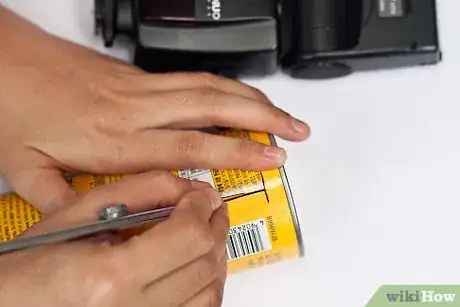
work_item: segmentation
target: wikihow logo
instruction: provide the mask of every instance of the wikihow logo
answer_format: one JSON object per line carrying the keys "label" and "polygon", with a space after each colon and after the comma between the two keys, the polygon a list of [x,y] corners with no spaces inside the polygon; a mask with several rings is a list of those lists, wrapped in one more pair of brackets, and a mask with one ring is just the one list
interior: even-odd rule
{"label": "wikihow logo", "polygon": [[405,285],[385,285],[378,289],[369,302],[365,307],[422,307],[460,307],[460,285]]}

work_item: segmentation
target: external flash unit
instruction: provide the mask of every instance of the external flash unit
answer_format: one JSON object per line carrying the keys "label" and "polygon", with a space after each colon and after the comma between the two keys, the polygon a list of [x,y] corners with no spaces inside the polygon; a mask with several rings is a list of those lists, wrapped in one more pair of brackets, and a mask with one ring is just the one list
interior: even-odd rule
{"label": "external flash unit", "polygon": [[129,37],[134,47],[133,63],[148,72],[205,71],[232,77],[248,75],[271,75],[280,69],[294,78],[307,79],[321,79],[345,76],[357,71],[364,71],[435,64],[442,60],[438,39],[436,0],[218,0],[96,0],[96,25],[107,47],[111,47],[119,36]]}

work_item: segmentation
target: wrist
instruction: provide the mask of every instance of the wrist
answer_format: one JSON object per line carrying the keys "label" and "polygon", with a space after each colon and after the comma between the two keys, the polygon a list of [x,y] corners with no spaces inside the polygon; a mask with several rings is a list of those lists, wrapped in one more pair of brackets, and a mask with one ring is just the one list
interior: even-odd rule
{"label": "wrist", "polygon": [[50,38],[51,36],[43,30],[16,13],[10,10],[4,6],[0,5],[0,64],[11,62],[18,58],[25,57],[31,57],[31,47],[36,48],[40,48],[40,46],[44,46],[43,41],[46,45],[46,38]]}

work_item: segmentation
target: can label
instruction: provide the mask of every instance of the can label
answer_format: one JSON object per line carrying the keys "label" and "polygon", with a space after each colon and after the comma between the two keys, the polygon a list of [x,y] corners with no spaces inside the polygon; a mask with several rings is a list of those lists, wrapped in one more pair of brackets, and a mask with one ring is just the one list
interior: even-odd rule
{"label": "can label", "polygon": [[28,203],[17,195],[13,193],[0,195],[0,243],[11,240],[23,232],[30,227],[42,220],[43,216],[41,213]]}
{"label": "can label", "polygon": [[[302,257],[302,246],[295,209],[283,168],[266,171],[224,170],[194,169],[171,171],[177,176],[192,180],[198,180],[210,183],[222,196],[228,205],[230,224],[227,247],[228,269],[230,274],[279,261],[285,259]],[[10,240],[40,221],[44,217],[41,213],[14,193],[0,195],[0,243]],[[85,193],[94,188],[115,182],[129,175],[116,175],[110,176],[94,175],[71,177],[70,184],[77,193]],[[275,144],[272,137],[266,134],[243,131],[224,130],[220,133],[228,136],[248,139],[266,144]]]}

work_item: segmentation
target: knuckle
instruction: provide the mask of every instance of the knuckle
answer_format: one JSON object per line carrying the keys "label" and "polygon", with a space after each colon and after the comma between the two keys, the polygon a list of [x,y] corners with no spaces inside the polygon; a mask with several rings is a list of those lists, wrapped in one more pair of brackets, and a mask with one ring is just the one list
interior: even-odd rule
{"label": "knuckle", "polygon": [[273,112],[275,117],[276,117],[281,121],[286,121],[292,119],[292,116],[283,110],[279,108],[275,107],[272,107],[273,110],[271,111]]}
{"label": "knuckle", "polygon": [[176,146],[178,153],[178,158],[183,159],[189,161],[191,157],[195,158],[200,156],[199,154],[206,148],[208,140],[206,134],[196,131],[191,131],[187,132],[183,132],[181,137],[179,137],[177,146]]}
{"label": "knuckle", "polygon": [[285,112],[278,108],[274,106],[268,105],[263,105],[260,111],[267,115],[268,120],[266,121],[271,122],[273,122],[273,120],[279,121],[283,121],[286,119],[287,115]]}
{"label": "knuckle", "polygon": [[268,129],[272,129],[275,127],[284,127],[288,125],[290,126],[292,117],[284,111],[274,106],[263,104],[258,104],[256,112],[261,115],[259,121],[260,125]]}
{"label": "knuckle", "polygon": [[[224,228],[226,231],[227,232],[231,225],[230,224],[230,219],[229,217],[227,205],[224,205],[225,208],[223,208],[224,212],[222,215],[223,217],[223,222],[225,226],[225,228]],[[226,245],[226,242],[225,243]]]}
{"label": "knuckle", "polygon": [[[96,99],[94,101],[94,105],[102,105],[106,104],[113,105],[114,103],[125,102],[128,100],[132,100],[130,96],[123,92],[119,90],[120,86],[117,86],[116,82],[122,82],[121,80],[109,80],[111,81],[98,82],[94,82],[89,85],[88,89],[93,95]],[[124,79],[123,82],[126,82]],[[126,83],[123,84],[126,86]]]}
{"label": "knuckle", "polygon": [[291,124],[292,116],[283,110],[279,108],[275,107],[270,107],[271,110],[269,110],[271,117],[273,120],[282,125],[289,125]]}
{"label": "knuckle", "polygon": [[200,90],[200,98],[199,96],[200,101],[208,104],[218,102],[223,100],[223,92],[213,89],[202,89],[204,90]]}
{"label": "knuckle", "polygon": [[210,252],[214,248],[215,244],[215,240],[211,232],[210,227],[201,222],[194,218],[190,218],[187,222],[187,232],[189,240],[193,247],[198,253],[202,254],[206,254]]}
{"label": "knuckle", "polygon": [[240,140],[238,143],[237,147],[238,151],[244,157],[245,155],[246,157],[248,153],[252,153],[254,151],[255,143],[251,141],[245,140]]}
{"label": "knuckle", "polygon": [[209,291],[207,292],[207,296],[205,306],[208,307],[217,307],[221,306],[223,298],[223,288],[221,284],[216,282],[209,286]]}
{"label": "knuckle", "polygon": [[219,83],[220,79],[218,76],[208,72],[197,72],[194,77],[202,84],[207,87],[213,88],[217,88]]}
{"label": "knuckle", "polygon": [[218,267],[218,263],[215,258],[210,255],[206,257],[201,261],[201,262],[198,269],[198,278],[200,282],[204,283],[208,283],[213,280],[217,277]]}
{"label": "knuckle", "polygon": [[254,159],[254,157],[258,158],[259,157],[263,154],[263,145],[250,141],[246,140],[239,140],[237,146],[236,145],[235,155],[236,155],[238,159],[242,164],[244,168],[251,168],[253,164],[258,159]]}
{"label": "knuckle", "polygon": [[180,179],[168,171],[159,170],[149,173],[145,174],[150,177],[151,181],[158,182],[160,182],[166,185],[174,183],[177,183]]}
{"label": "knuckle", "polygon": [[269,99],[267,95],[257,88],[253,87],[249,87],[253,94],[255,99],[266,103],[272,105],[272,103],[270,99]]}

